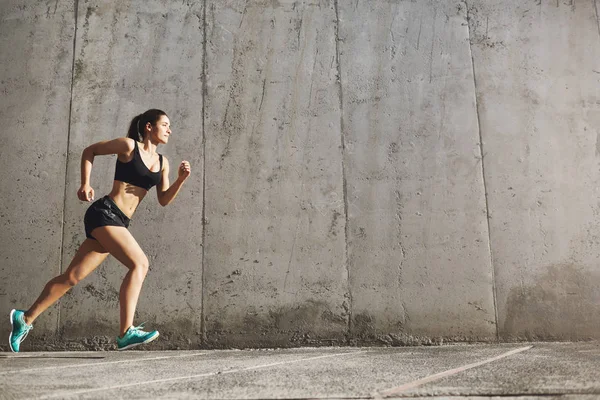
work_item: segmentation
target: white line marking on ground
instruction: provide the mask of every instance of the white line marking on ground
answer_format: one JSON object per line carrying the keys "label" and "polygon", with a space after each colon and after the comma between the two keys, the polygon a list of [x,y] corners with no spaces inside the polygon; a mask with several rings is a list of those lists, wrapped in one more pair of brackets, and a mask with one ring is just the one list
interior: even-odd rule
{"label": "white line marking on ground", "polygon": [[159,383],[171,382],[175,381],[206,377],[217,375],[222,375],[246,371],[299,362],[341,356],[354,355],[368,352],[366,351],[355,351],[357,352],[340,353],[297,359],[289,361],[284,361],[249,367],[227,370],[218,371],[200,374],[178,377],[161,379],[111,386],[83,390],[72,392],[64,392],[46,395],[39,398],[43,399],[61,397],[61,398],[96,392],[100,392],[131,387]]}
{"label": "white line marking on ground", "polygon": [[490,363],[515,354],[531,349],[534,346],[528,346],[509,351],[498,356],[490,358],[486,360],[466,365],[439,373],[407,383],[398,387],[381,391],[373,395],[374,398],[381,398],[387,396],[395,395],[404,391],[415,388],[424,384],[477,367],[485,364]]}
{"label": "white line marking on ground", "polygon": [[140,358],[123,360],[102,362],[79,364],[74,364],[59,366],[53,366],[32,368],[26,369],[6,371],[0,371],[0,375],[4,375],[14,373],[24,373],[36,371],[47,370],[52,370],[70,368],[74,368],[92,366],[115,364],[119,363],[136,362],[155,360],[169,359],[173,358],[190,357],[208,354],[206,353],[195,353],[193,354],[186,354],[182,355],[166,356],[147,358]]}

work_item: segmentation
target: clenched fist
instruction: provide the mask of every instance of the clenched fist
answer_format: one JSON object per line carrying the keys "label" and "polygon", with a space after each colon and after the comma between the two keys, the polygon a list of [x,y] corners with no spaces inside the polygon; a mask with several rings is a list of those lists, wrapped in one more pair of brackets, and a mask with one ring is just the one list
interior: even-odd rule
{"label": "clenched fist", "polygon": [[178,179],[183,182],[184,181],[188,178],[191,173],[191,169],[190,164],[188,161],[182,161],[178,169]]}
{"label": "clenched fist", "polygon": [[81,185],[81,186],[77,192],[77,195],[80,200],[89,202],[94,200],[94,190],[91,186],[87,185]]}

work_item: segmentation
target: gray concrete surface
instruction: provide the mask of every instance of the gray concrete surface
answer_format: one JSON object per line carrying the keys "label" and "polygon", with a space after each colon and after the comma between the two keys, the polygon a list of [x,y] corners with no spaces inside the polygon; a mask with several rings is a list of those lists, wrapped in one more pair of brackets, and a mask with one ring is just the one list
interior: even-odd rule
{"label": "gray concrete surface", "polygon": [[335,16],[333,3],[314,4],[286,2],[279,4],[250,3],[241,1],[210,2],[207,35],[211,39],[207,52],[207,127],[206,190],[205,308],[206,333],[211,345],[282,345],[309,340],[327,340],[342,343],[347,329],[349,300],[345,253],[344,214],[339,104],[335,65]]}
{"label": "gray concrete surface", "polygon": [[339,42],[343,111],[348,212],[347,220],[350,284],[353,300],[351,333],[359,337],[383,334],[400,330],[435,337],[441,331],[447,336],[493,339],[496,335],[492,276],[473,75],[466,12],[460,1],[422,2],[340,2],[339,13],[340,27]]}
{"label": "gray concrete surface", "polygon": [[[2,126],[0,216],[4,228],[0,234],[0,315],[31,305],[49,278],[65,269],[84,235],[82,218],[87,205],[76,200],[81,150],[91,142],[124,136],[132,116],[154,106],[166,110],[172,119],[174,135],[162,151],[174,165],[187,158],[194,172],[172,207],[160,208],[151,192],[135,216],[130,228],[152,263],[139,304],[138,321],[160,329],[166,339],[149,349],[253,347],[354,344],[405,344],[526,339],[600,339],[600,287],[598,190],[600,42],[597,1],[390,1],[324,0],[133,1],[122,3],[82,0],[35,3],[12,0],[0,3],[0,122]],[[111,349],[118,324],[117,291],[125,269],[112,258],[39,319],[24,349]],[[114,172],[115,157],[98,157],[91,178],[98,197],[108,192]],[[1,319],[0,329],[8,334],[7,319]]]}
{"label": "gray concrete surface", "polygon": [[556,398],[591,399],[600,397],[600,373],[597,367],[600,356],[600,343],[547,343],[484,345],[456,345],[395,348],[343,347],[289,349],[188,351],[70,352],[0,354],[0,399],[92,398],[97,399],[138,398],[205,398],[209,399],[332,398],[500,398]]}
{"label": "gray concrete surface", "polygon": [[564,338],[583,339],[598,335],[600,324],[600,274],[598,248],[600,230],[594,218],[599,213],[598,190],[600,179],[598,172],[600,149],[600,111],[598,103],[600,48],[597,2],[548,2],[476,1],[469,3],[472,49],[476,77],[480,124],[483,141],[486,185],[490,214],[490,234],[496,279],[499,331],[502,338]]}
{"label": "gray concrete surface", "polygon": [[[29,282],[36,288],[59,273],[62,250],[62,223],[64,211],[64,198],[66,150],[68,141],[74,30],[73,1],[58,1],[52,4],[20,1],[3,1],[0,7],[0,116],[2,145],[0,149],[0,168],[2,172],[0,215],[2,226],[0,233],[1,253],[0,276],[0,308],[2,312],[33,301],[33,294],[28,292]],[[40,331],[55,331],[57,327],[57,309],[51,309],[39,324]]]}

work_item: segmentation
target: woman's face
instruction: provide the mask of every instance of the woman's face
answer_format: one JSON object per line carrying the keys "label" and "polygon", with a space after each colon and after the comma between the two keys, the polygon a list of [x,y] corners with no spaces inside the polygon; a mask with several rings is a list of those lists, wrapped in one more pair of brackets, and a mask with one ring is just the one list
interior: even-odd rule
{"label": "woman's face", "polygon": [[170,126],[170,120],[166,115],[162,115],[158,120],[154,126],[151,126],[150,137],[156,141],[161,144],[166,144],[171,133]]}

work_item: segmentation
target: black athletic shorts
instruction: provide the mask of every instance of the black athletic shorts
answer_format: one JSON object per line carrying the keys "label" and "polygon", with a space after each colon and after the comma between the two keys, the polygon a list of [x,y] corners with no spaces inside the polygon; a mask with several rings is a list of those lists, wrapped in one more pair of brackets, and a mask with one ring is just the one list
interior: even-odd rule
{"label": "black athletic shorts", "polygon": [[86,237],[95,240],[91,233],[95,228],[103,226],[120,226],[128,228],[131,220],[121,211],[110,197],[106,195],[93,203],[88,209],[85,214],[84,221]]}

